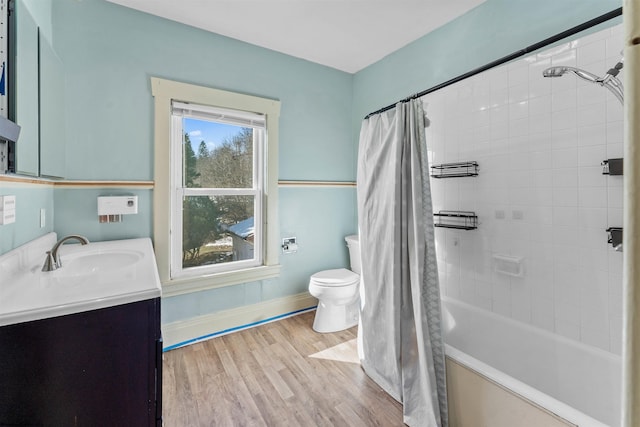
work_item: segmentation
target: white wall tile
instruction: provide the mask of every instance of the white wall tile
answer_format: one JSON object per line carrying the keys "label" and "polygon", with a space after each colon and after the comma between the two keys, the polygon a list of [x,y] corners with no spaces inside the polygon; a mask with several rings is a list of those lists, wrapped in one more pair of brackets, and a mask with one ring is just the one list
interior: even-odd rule
{"label": "white wall tile", "polygon": [[606,57],[609,62],[611,62],[611,68],[620,60],[622,55],[622,51],[624,47],[624,40],[622,32],[612,32],[610,36],[605,40],[606,48]]}
{"label": "white wall tile", "polygon": [[617,272],[622,274],[622,262],[623,256],[621,252],[617,252],[613,250],[609,244],[607,253],[608,255],[608,259],[609,271],[614,273]]}
{"label": "white wall tile", "polygon": [[607,227],[606,226],[599,227],[587,227],[579,226],[579,242],[581,246],[596,248],[606,248],[607,244],[607,234],[605,231]]}
{"label": "white wall tile", "polygon": [[587,84],[583,85],[577,85],[577,106],[585,106],[593,104],[606,102],[607,98],[607,91],[600,86],[595,84]]}
{"label": "white wall tile", "polygon": [[582,227],[605,228],[607,227],[607,209],[603,208],[578,208],[578,225]]}
{"label": "white wall tile", "polygon": [[586,106],[578,105],[576,120],[576,126],[579,127],[596,125],[605,123],[607,118],[606,113],[606,103],[603,101]]}
{"label": "white wall tile", "polygon": [[554,169],[567,168],[577,168],[577,148],[565,148],[563,149],[554,149],[552,152],[552,166]]}
{"label": "white wall tile", "polygon": [[[542,71],[551,66],[578,66],[600,76],[616,62],[622,43],[622,30],[605,30],[479,75],[426,97],[433,126],[428,129],[430,158],[442,162],[474,159],[480,161],[480,177],[433,183],[433,203],[440,209],[475,209],[480,219],[480,227],[471,234],[458,232],[437,232],[438,261],[445,294],[477,306],[614,353],[620,353],[622,292],[621,284],[622,254],[614,251],[607,242],[606,227],[622,225],[622,178],[602,175],[601,160],[623,156],[623,109],[611,93],[572,74],[553,79],[542,77]],[[494,273],[492,253],[524,256],[525,277],[514,278]],[[516,211],[522,214],[523,219],[513,219]],[[503,212],[504,219],[496,219],[496,212]]]}
{"label": "white wall tile", "polygon": [[573,187],[555,187],[552,191],[552,200],[553,206],[578,207],[578,193],[577,188]]}
{"label": "white wall tile", "polygon": [[[569,49],[561,52],[556,55],[552,56],[551,60],[552,62],[552,66],[569,66],[576,67],[576,49]],[[553,79],[556,80],[561,80],[559,79]]]}
{"label": "white wall tile", "polygon": [[539,223],[543,225],[551,225],[553,222],[553,208],[550,206],[532,206],[530,209],[530,217],[532,221]]}
{"label": "white wall tile", "polygon": [[538,150],[527,153],[531,160],[530,163],[532,170],[543,169],[550,169],[552,165],[551,154],[551,150],[537,151]]}
{"label": "white wall tile", "polygon": [[509,104],[509,114],[510,120],[515,120],[519,119],[528,118],[529,116],[528,101],[520,101],[520,102]]}
{"label": "white wall tile", "polygon": [[577,224],[578,211],[578,207],[573,207],[553,206],[553,225],[573,225]]}
{"label": "white wall tile", "polygon": [[613,272],[609,271],[609,290],[608,294],[609,310],[610,314],[617,316],[621,316],[623,312],[623,287],[622,274],[619,272]]}
{"label": "white wall tile", "polygon": [[622,333],[623,329],[622,324],[622,316],[612,315],[610,319],[610,351],[615,354],[620,355],[622,354],[622,340],[623,342]]}
{"label": "white wall tile", "polygon": [[529,132],[529,122],[528,117],[524,117],[526,118],[522,118],[509,121],[509,137],[513,137],[526,136]]}
{"label": "white wall tile", "polygon": [[576,88],[566,90],[556,91],[552,91],[552,112],[555,112],[568,109],[576,109],[577,105]]}
{"label": "white wall tile", "polygon": [[507,86],[502,87],[491,87],[490,92],[490,98],[489,103],[492,108],[495,108],[507,105],[509,101],[509,90]]}
{"label": "white wall tile", "polygon": [[608,194],[608,206],[610,209],[613,208],[617,208],[622,209],[623,207],[623,195],[622,188],[618,188],[616,189],[609,189]]}
{"label": "white wall tile", "polygon": [[606,125],[606,134],[607,144],[619,143],[623,143],[624,139],[623,126],[623,121],[618,121],[616,122],[608,122]]}
{"label": "white wall tile", "polygon": [[[601,39],[591,43],[580,45],[577,49],[577,60],[576,62],[578,67],[584,67],[596,62],[605,60],[606,54],[606,45],[605,40]],[[590,71],[594,73],[594,74],[601,75],[605,70],[601,73],[598,69],[594,71]]]}
{"label": "white wall tile", "polygon": [[[582,290],[588,290],[591,295],[593,290],[589,285],[591,284],[590,280],[595,280],[598,275],[602,276],[599,278],[600,289],[606,291],[608,287],[608,277],[605,275],[601,275],[601,272],[608,272],[608,258],[607,249],[603,247],[594,248],[586,247],[581,247],[578,249],[580,257],[581,273],[584,277],[586,283]],[[600,299],[602,297],[606,298],[606,295],[598,295],[596,298]]]}
{"label": "white wall tile", "polygon": [[622,121],[623,119],[623,107],[621,103],[610,93],[606,93],[606,106],[607,122]]}
{"label": "white wall tile", "polygon": [[578,168],[578,182],[579,186],[584,187],[606,187],[607,183],[607,176],[602,174],[602,166],[589,166],[587,167],[582,167]]}
{"label": "white wall tile", "polygon": [[576,128],[569,128],[565,129],[556,130],[552,131],[552,145],[553,149],[571,148],[577,146],[577,141],[578,137]]}
{"label": "white wall tile", "polygon": [[578,201],[580,207],[595,208],[602,208],[607,207],[607,191],[606,187],[579,187],[578,192]]}
{"label": "white wall tile", "polygon": [[574,109],[566,109],[564,110],[555,111],[552,117],[552,130],[558,130],[563,129],[572,128],[576,127],[577,119],[577,111]]}
{"label": "white wall tile", "polygon": [[553,188],[549,186],[550,187],[539,187],[534,184],[530,192],[531,200],[531,205],[538,206],[553,206]]}
{"label": "white wall tile", "polygon": [[580,324],[580,309],[579,302],[569,300],[567,301],[555,299],[555,317],[557,321],[568,322],[578,325]]}
{"label": "white wall tile", "polygon": [[[554,279],[557,279],[556,274],[562,273],[564,278],[566,276],[568,277],[573,276],[572,280],[576,281],[580,280],[577,276],[579,261],[579,255],[575,245],[565,245],[554,242],[552,251],[553,257]],[[554,234],[558,228],[554,225]]]}
{"label": "white wall tile", "polygon": [[[616,159],[623,158],[624,156],[624,144],[620,142],[621,143],[607,144],[607,154],[606,159]],[[611,178],[612,180],[621,179],[621,177],[616,177],[618,178]]]}
{"label": "white wall tile", "polygon": [[[602,161],[607,158],[607,147],[604,143],[600,145],[584,146],[580,146],[578,149],[578,167],[600,166]],[[602,170],[600,167],[600,172]]]}
{"label": "white wall tile", "polygon": [[508,77],[509,87],[525,84],[527,84],[529,79],[529,71],[528,64],[525,64],[516,68],[510,68],[508,71]]}
{"label": "white wall tile", "polygon": [[535,126],[530,129],[529,139],[531,150],[542,150],[551,149],[552,143],[551,130],[539,132],[537,126]]}
{"label": "white wall tile", "polygon": [[[611,37],[611,28],[607,28],[607,29],[586,35],[575,41],[575,45],[579,47],[590,44],[596,41],[604,40]],[[616,27],[611,27],[614,28]]]}
{"label": "white wall tile", "polygon": [[575,251],[579,246],[579,229],[577,225],[573,224],[569,225],[553,225],[552,239],[553,243],[557,246],[567,246],[571,248],[567,250]]}
{"label": "white wall tile", "polygon": [[551,93],[552,83],[550,78],[544,78],[542,75],[542,70],[538,76],[536,73],[535,78],[532,75],[529,81],[529,100],[539,97],[547,96]]}
{"label": "white wall tile", "polygon": [[510,103],[515,103],[525,101],[529,99],[529,94],[528,83],[523,83],[508,87],[508,97]]}
{"label": "white wall tile", "polygon": [[[547,114],[551,112],[552,101],[552,97],[549,90],[549,93],[542,96],[530,97],[529,100],[529,111],[531,115]],[[546,79],[542,81],[547,81],[550,79]]]}
{"label": "white wall tile", "polygon": [[596,125],[591,125],[579,127],[577,130],[578,134],[578,145],[582,146],[601,145],[607,142],[607,129],[606,125],[602,124]]}

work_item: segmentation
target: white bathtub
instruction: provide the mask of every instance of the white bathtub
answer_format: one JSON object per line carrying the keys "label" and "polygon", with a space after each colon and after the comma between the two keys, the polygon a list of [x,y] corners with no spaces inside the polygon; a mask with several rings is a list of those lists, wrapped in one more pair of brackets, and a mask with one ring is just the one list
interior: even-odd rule
{"label": "white bathtub", "polygon": [[443,318],[447,356],[580,427],[620,426],[621,400],[621,357],[612,354],[495,314],[449,298],[443,297]]}

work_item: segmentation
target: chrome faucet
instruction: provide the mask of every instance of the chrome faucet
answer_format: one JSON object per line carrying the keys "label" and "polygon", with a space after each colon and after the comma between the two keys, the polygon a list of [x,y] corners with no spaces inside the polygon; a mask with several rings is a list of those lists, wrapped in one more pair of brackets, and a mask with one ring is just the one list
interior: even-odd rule
{"label": "chrome faucet", "polygon": [[66,241],[72,239],[78,240],[83,246],[89,243],[88,239],[82,236],[78,235],[69,235],[61,239],[53,246],[51,250],[46,252],[46,258],[42,270],[44,272],[54,271],[62,266],[58,253],[59,247]]}

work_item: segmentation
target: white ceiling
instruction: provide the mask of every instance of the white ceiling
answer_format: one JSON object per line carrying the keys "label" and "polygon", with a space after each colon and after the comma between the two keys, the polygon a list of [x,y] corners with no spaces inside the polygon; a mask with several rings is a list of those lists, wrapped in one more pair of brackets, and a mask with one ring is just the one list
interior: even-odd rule
{"label": "white ceiling", "polygon": [[108,0],[108,1],[246,42],[351,73],[356,72],[474,8],[486,0]]}

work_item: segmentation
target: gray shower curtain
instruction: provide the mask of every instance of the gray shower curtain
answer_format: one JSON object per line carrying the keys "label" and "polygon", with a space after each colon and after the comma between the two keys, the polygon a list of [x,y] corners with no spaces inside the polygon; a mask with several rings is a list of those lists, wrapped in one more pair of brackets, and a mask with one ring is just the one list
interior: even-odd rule
{"label": "gray shower curtain", "polygon": [[444,427],[448,426],[444,350],[441,329],[440,297],[435,249],[432,209],[424,128],[425,122],[421,100],[399,103],[392,109],[365,119],[361,128],[359,147],[357,185],[358,215],[362,262],[361,291],[361,318],[358,332],[361,363],[366,373],[394,398],[403,403],[404,422],[409,426],[432,427]]}

